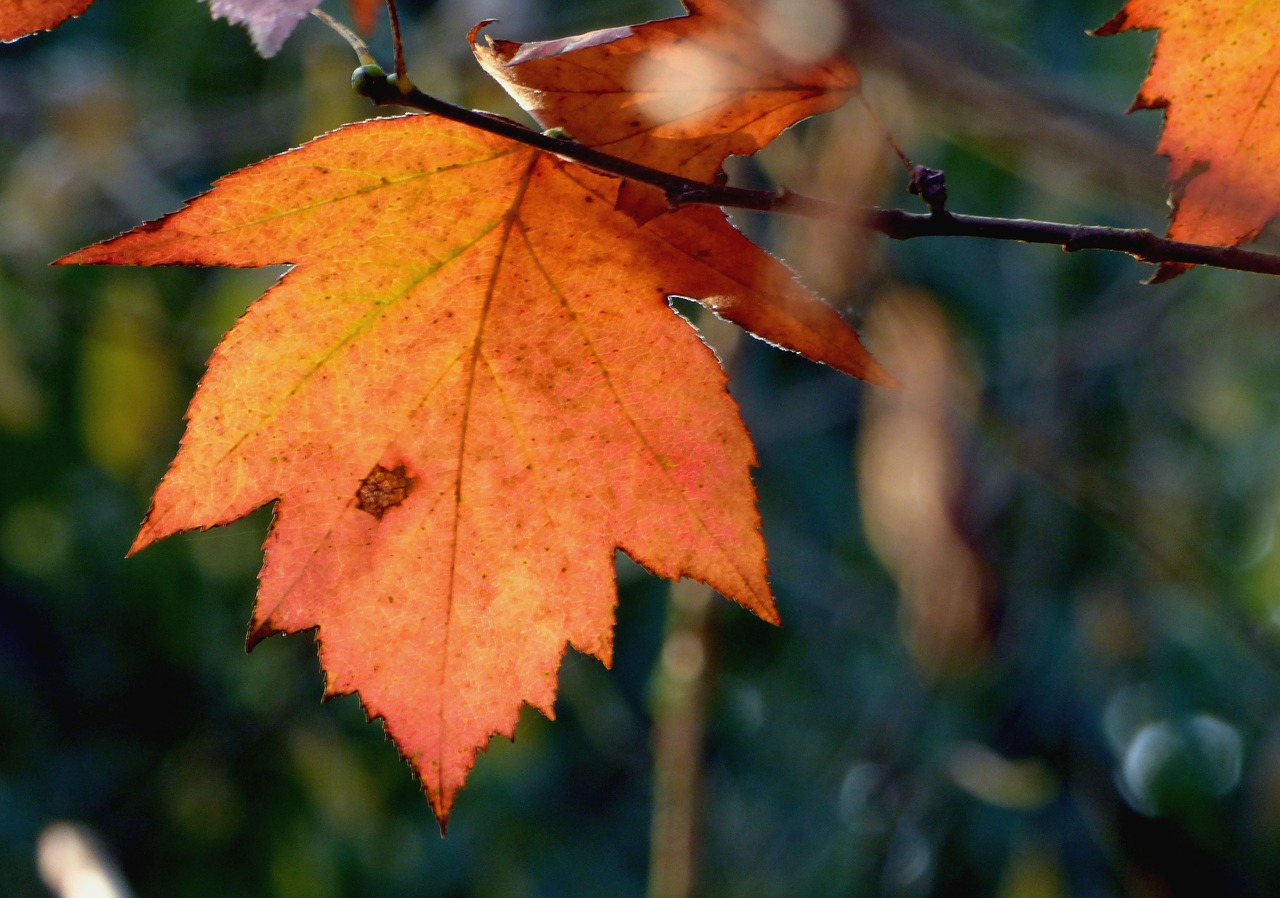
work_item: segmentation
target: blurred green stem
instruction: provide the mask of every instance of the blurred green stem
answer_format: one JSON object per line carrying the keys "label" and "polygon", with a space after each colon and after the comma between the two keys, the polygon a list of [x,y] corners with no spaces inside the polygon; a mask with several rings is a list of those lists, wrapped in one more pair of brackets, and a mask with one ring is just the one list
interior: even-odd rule
{"label": "blurred green stem", "polygon": [[670,586],[666,630],[652,688],[654,774],[648,898],[688,898],[695,894],[698,848],[699,796],[701,789],[702,747],[710,673],[708,661],[711,633],[710,610],[715,593],[706,585],[686,579]]}

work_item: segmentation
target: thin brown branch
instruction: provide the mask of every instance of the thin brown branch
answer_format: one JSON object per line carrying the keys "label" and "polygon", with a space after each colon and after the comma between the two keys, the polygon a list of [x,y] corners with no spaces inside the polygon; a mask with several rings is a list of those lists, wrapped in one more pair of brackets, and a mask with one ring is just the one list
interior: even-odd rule
{"label": "thin brown branch", "polygon": [[1200,265],[1280,276],[1280,255],[1171,240],[1146,230],[967,215],[936,210],[929,213],[912,213],[904,210],[872,208],[851,212],[836,203],[787,191],[756,190],[694,181],[595,150],[573,140],[535,131],[507,118],[454,105],[412,87],[394,84],[384,77],[368,77],[357,88],[376,105],[397,105],[441,116],[589,166],[595,169],[662,189],[672,207],[696,203],[822,219],[861,218],[867,226],[897,240],[925,237],[974,237],[1056,245],[1069,252],[1089,249],[1122,252],[1145,262]]}
{"label": "thin brown branch", "polygon": [[908,239],[930,236],[974,237],[1056,245],[1069,252],[1084,250],[1101,250],[1125,253],[1145,262],[1200,265],[1280,276],[1280,255],[1237,248],[1190,243],[1161,237],[1146,229],[1083,225],[959,214],[921,214],[892,209],[872,209],[868,214],[868,226],[894,239]]}

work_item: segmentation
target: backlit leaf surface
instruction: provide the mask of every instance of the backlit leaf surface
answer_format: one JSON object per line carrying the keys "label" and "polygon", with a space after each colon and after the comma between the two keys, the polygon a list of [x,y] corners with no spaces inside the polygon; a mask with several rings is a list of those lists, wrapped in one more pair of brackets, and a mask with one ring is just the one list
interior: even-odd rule
{"label": "backlit leaf surface", "polygon": [[750,474],[754,452],[714,355],[666,302],[670,294],[787,305],[807,296],[787,270],[715,216],[645,227],[613,209],[619,182],[500,138],[431,117],[412,116],[355,124],[223,179],[180,212],[63,260],[78,263],[262,266],[289,262],[296,266],[245,314],[218,348],[188,412],[188,430],[133,549],[179,531],[222,524],[278,499],[249,640],[316,627],[330,693],[358,692],[416,769],[442,822],[477,753],[494,733],[512,734],[521,701],[552,714],[557,671],[566,641],[608,663],[611,657],[616,546],[661,576],[694,576],[768,620],[776,620]]}
{"label": "backlit leaf surface", "polygon": [[722,0],[686,0],[687,16],[604,30],[564,39],[525,43],[489,39],[485,46],[472,41],[477,59],[543,127],[562,127],[582,143],[642,164],[704,182],[716,181],[726,156],[753,154],[796,121],[841,106],[858,84],[857,68],[825,47],[815,48],[794,36],[770,33],[763,3]]}

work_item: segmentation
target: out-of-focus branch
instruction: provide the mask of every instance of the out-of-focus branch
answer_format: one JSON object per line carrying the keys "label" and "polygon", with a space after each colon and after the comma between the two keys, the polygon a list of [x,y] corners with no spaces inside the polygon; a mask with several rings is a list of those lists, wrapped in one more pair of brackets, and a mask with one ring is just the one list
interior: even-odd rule
{"label": "out-of-focus branch", "polygon": [[708,658],[710,611],[714,594],[708,586],[685,579],[670,587],[667,627],[651,693],[654,720],[653,749],[654,774],[648,898],[691,898],[696,892],[698,830],[703,744],[709,675]]}

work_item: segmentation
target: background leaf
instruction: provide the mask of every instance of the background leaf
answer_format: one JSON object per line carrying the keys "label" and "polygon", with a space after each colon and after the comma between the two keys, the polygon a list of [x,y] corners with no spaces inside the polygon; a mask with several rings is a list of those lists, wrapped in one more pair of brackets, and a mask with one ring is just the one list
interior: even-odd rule
{"label": "background leaf", "polygon": [[224,18],[234,23],[243,25],[249,30],[255,46],[264,57],[274,56],[299,23],[319,4],[319,0],[207,0],[214,18]]}

